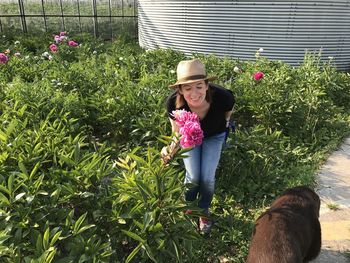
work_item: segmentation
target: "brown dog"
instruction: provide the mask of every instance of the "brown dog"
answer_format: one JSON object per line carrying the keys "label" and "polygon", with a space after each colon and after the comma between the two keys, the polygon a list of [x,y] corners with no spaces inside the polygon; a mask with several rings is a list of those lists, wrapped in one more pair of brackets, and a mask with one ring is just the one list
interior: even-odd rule
{"label": "brown dog", "polygon": [[254,228],[250,247],[246,263],[300,263],[307,262],[317,257],[320,251],[321,245],[321,227],[318,219],[320,206],[320,200],[318,195],[308,187],[302,186],[288,189],[272,203],[271,207],[258,218]]}

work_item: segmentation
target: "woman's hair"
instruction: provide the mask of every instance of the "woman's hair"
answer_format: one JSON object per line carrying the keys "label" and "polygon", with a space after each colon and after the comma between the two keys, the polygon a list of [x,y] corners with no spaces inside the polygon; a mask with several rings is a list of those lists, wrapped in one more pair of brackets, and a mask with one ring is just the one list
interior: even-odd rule
{"label": "woman's hair", "polygon": [[[177,89],[177,94],[175,104],[176,109],[178,109],[182,107],[185,103],[184,95],[180,94],[179,90],[181,87],[181,85],[179,85]],[[206,92],[206,96],[205,98],[207,102],[211,103],[211,91],[210,86],[209,86]],[[206,79],[204,80],[206,85],[208,84],[208,79]]]}

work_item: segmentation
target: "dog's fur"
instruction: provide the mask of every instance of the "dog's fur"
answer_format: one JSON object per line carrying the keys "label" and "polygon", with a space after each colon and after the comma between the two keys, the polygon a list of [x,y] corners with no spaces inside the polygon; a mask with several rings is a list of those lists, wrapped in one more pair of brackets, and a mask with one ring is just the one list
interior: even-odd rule
{"label": "dog's fur", "polygon": [[272,203],[271,207],[257,219],[254,228],[250,247],[246,263],[300,263],[307,262],[317,257],[320,251],[321,245],[321,229],[319,221],[320,198],[314,191],[307,187],[303,186],[300,186],[288,189]]}

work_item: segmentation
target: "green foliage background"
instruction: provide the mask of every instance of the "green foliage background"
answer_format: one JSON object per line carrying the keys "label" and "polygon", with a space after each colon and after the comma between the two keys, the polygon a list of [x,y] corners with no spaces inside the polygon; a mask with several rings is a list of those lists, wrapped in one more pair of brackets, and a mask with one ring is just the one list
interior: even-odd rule
{"label": "green foliage background", "polygon": [[[236,133],[230,135],[217,172],[216,192],[212,209],[215,226],[210,237],[200,236],[195,229],[200,210],[186,216],[182,211],[195,205],[183,202],[183,169],[181,160],[183,152],[178,154],[170,165],[164,167],[159,156],[160,149],[169,141],[170,127],[166,114],[165,101],[170,92],[168,85],[176,80],[176,63],[186,58],[183,53],[170,50],[144,51],[126,37],[108,43],[83,35],[70,36],[81,45],[72,48],[63,43],[50,61],[42,55],[53,41],[50,35],[23,35],[7,32],[0,40],[0,53],[10,48],[9,63],[0,65],[0,196],[0,256],[3,262],[223,262],[244,262],[254,220],[282,190],[300,184],[315,186],[315,174],[330,150],[334,150],[349,132],[350,78],[348,73],[336,71],[331,62],[321,63],[318,54],[306,54],[304,61],[299,67],[292,67],[280,61],[270,61],[257,53],[255,61],[243,61],[196,54],[207,66],[208,74],[218,76],[217,83],[233,90],[237,101],[233,118],[237,127]],[[261,80],[255,81],[252,76],[257,70],[266,73]],[[20,52],[21,56],[15,57],[14,52]],[[241,72],[235,72],[234,67],[239,67]]]}

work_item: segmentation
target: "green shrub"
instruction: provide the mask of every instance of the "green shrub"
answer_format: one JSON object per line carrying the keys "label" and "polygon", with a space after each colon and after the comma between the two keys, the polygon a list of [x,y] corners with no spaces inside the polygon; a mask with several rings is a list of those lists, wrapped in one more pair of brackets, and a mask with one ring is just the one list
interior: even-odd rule
{"label": "green shrub", "polygon": [[[183,53],[172,50],[143,50],[128,39],[122,37],[113,42],[103,42],[83,34],[69,37],[80,43],[78,47],[60,46],[57,53],[49,52],[49,46],[52,42],[52,34],[39,34],[35,36],[6,33],[0,44],[0,52],[10,48],[9,62],[0,66],[0,185],[0,256],[4,262],[169,262],[217,261],[243,262],[247,252],[254,220],[284,188],[302,184],[313,186],[315,182],[315,173],[329,151],[335,149],[349,130],[350,81],[348,73],[340,72],[333,67],[332,62],[321,62],[318,55],[306,54],[304,61],[299,67],[292,67],[280,61],[270,61],[258,52],[254,61],[243,61],[198,54],[191,55],[204,60],[209,75],[218,76],[217,83],[232,90],[236,98],[234,115],[237,131],[229,137],[217,173],[216,191],[212,208],[215,226],[211,235],[204,240],[196,231],[196,221],[201,212],[196,210],[192,216],[184,215],[184,210],[196,204],[185,204],[182,197],[184,193],[182,155],[177,155],[171,164],[166,166],[160,160],[159,152],[169,138],[163,136],[171,133],[165,105],[166,98],[173,91],[167,86],[176,81],[176,64],[187,57]],[[255,80],[252,75],[259,71],[265,73],[263,78]],[[14,56],[14,52],[21,52],[20,56]]]}

